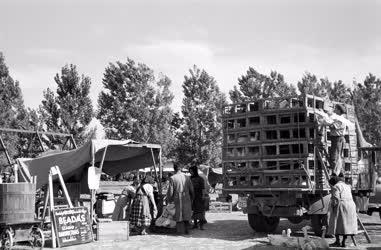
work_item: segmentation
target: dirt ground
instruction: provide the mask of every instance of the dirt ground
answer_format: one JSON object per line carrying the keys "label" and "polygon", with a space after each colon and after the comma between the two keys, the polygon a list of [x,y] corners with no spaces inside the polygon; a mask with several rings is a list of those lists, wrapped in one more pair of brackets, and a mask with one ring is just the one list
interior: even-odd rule
{"label": "dirt ground", "polygon": [[[153,249],[247,249],[284,249],[284,248],[269,246],[268,243],[267,235],[263,233],[257,233],[252,230],[248,224],[246,215],[241,212],[234,212],[230,213],[208,213],[207,216],[208,223],[205,227],[204,231],[197,229],[191,230],[189,235],[184,236],[157,234],[151,234],[144,236],[130,236],[130,240],[119,242],[96,242],[88,244],[66,247],[64,249],[72,250],[79,249],[100,249],[104,250],[109,249],[132,249],[136,250]],[[347,249],[381,249],[381,221],[378,213],[372,216],[360,215],[373,241],[371,245],[367,244],[364,235],[357,235],[356,238],[361,247],[356,248],[352,247]],[[281,234],[282,231],[291,228],[293,235],[301,236],[301,228],[309,224],[309,220],[296,225],[290,223],[286,220],[282,219],[275,234]],[[328,239],[330,244],[334,239]]]}

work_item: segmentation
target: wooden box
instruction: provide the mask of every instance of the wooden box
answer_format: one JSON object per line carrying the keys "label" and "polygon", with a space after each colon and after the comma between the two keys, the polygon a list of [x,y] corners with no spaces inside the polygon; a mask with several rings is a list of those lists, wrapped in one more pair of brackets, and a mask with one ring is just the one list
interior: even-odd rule
{"label": "wooden box", "polygon": [[121,241],[128,240],[129,238],[129,221],[113,221],[105,219],[106,220],[100,220],[97,225],[96,240],[99,241]]}
{"label": "wooden box", "polygon": [[209,208],[209,212],[222,213],[231,213],[232,211],[232,203],[230,202],[224,202],[214,201],[210,203]]}

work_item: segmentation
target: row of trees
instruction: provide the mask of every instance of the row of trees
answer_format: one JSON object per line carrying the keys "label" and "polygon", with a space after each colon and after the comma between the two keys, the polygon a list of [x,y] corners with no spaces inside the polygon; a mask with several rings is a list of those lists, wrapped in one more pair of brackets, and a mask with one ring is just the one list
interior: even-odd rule
{"label": "row of trees", "polygon": [[[89,95],[92,80],[84,75],[80,75],[75,65],[65,65],[54,78],[57,88],[45,90],[41,104],[37,110],[25,109],[19,83],[11,77],[2,55],[0,52],[0,127],[6,127],[72,133],[79,144],[85,143],[81,132],[93,117],[97,118],[106,129],[107,137],[113,139],[130,139],[141,142],[158,143],[162,145],[164,156],[174,159],[183,164],[208,164],[216,167],[220,162],[222,137],[221,109],[227,102],[226,96],[220,91],[215,79],[204,70],[194,65],[185,76],[182,87],[184,96],[180,113],[174,113],[171,107],[174,96],[171,90],[171,80],[165,75],[155,75],[153,70],[146,65],[128,58],[126,62],[111,63],[106,67],[102,81],[103,89],[98,98],[98,109],[94,110]],[[272,71],[269,75],[263,74],[250,67],[245,74],[238,78],[238,83],[229,93],[230,101],[235,102],[281,96],[293,95],[298,92],[328,97],[333,100],[354,104],[366,138],[374,144],[381,145],[381,80],[370,73],[362,83],[354,82],[354,88],[349,88],[341,81],[332,82],[325,78],[320,79],[309,73],[305,74],[296,86],[287,83],[282,74]],[[25,138],[13,135],[7,135],[7,143],[13,145],[10,149],[15,156],[19,156],[25,148]]]}

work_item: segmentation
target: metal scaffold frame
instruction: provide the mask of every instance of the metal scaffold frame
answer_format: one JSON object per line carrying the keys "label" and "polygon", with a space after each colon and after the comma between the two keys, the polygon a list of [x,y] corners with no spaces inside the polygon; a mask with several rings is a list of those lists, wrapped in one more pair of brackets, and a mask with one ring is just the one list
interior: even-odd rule
{"label": "metal scaffold frame", "polygon": [[8,165],[2,167],[4,167],[11,166],[15,164],[14,160],[12,159],[4,142],[2,134],[5,133],[11,133],[30,134],[32,135],[30,139],[29,138],[28,148],[26,149],[27,153],[29,151],[34,140],[37,138],[38,144],[39,144],[40,152],[45,152],[45,149],[42,142],[41,135],[46,135],[62,137],[66,138],[66,139],[63,144],[61,150],[64,150],[66,146],[69,149],[76,149],[77,147],[76,143],[72,134],[53,132],[48,132],[35,130],[24,130],[20,129],[4,128],[0,128],[0,153],[4,153],[8,162]]}

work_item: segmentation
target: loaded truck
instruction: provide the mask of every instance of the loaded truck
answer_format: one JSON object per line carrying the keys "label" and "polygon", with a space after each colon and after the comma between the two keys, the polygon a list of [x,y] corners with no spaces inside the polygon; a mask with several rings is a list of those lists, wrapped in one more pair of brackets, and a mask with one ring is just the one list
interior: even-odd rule
{"label": "loaded truck", "polygon": [[[264,232],[271,232],[276,229],[281,218],[286,218],[292,223],[299,223],[306,219],[311,221],[311,225],[316,235],[321,235],[323,225],[327,226],[327,214],[330,198],[330,188],[328,180],[332,172],[329,153],[331,145],[330,127],[322,129],[318,125],[316,121],[317,112],[332,109],[339,103],[311,95],[297,95],[299,96],[265,99],[231,104],[224,107],[222,116],[223,126],[223,137],[222,160],[224,180],[223,191],[227,194],[239,194],[239,205],[248,216],[248,222],[255,231]],[[346,183],[351,185],[354,199],[360,211],[366,211],[369,198],[374,193],[375,181],[376,151],[359,145],[363,140],[361,131],[356,120],[354,106],[346,104],[340,104],[346,109],[344,117],[350,121],[357,124],[356,128],[349,129],[348,133],[345,137],[345,145],[342,152],[343,156],[342,170]]]}

